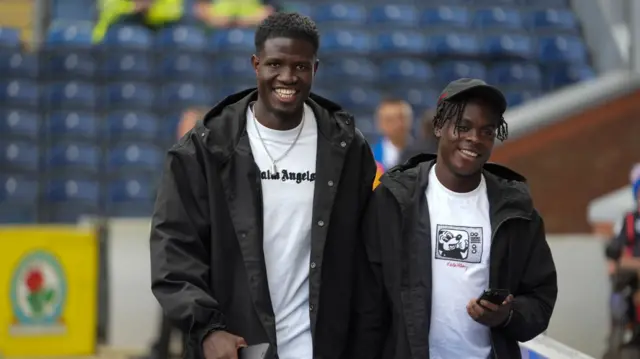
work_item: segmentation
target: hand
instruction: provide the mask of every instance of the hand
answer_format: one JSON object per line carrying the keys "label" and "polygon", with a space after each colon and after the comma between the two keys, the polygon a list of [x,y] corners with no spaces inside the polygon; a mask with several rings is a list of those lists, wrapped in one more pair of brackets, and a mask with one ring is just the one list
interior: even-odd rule
{"label": "hand", "polygon": [[238,359],[238,349],[247,346],[246,342],[243,337],[236,336],[225,331],[215,331],[208,335],[203,342],[203,350],[205,359]]}
{"label": "hand", "polygon": [[485,300],[481,300],[478,304],[478,300],[474,298],[467,305],[467,311],[470,317],[475,320],[475,321],[488,327],[496,327],[504,324],[507,320],[512,309],[513,296],[509,295],[501,305],[497,305]]}

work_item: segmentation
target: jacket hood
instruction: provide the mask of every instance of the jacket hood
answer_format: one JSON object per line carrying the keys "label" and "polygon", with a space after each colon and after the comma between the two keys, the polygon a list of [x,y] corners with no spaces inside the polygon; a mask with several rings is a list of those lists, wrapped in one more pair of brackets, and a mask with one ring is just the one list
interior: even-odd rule
{"label": "jacket hood", "polygon": [[[530,217],[534,210],[533,203],[525,177],[507,167],[493,163],[486,163],[483,167],[483,172],[486,181],[489,200],[493,212],[509,210],[516,211],[518,215]],[[380,180],[382,184],[390,190],[398,200],[401,205],[410,203],[425,191],[428,184],[428,175],[431,168],[437,161],[437,156],[433,154],[420,154],[411,158],[404,163],[394,167],[384,174]]]}
{"label": "jacket hood", "polygon": [[[258,98],[257,88],[250,88],[227,97],[212,108],[196,126],[195,131],[198,135],[198,139],[204,142],[211,152],[227,158],[233,152],[241,137],[246,135],[246,113],[248,106]],[[311,107],[317,120],[318,126],[318,134],[324,136],[332,142],[339,138],[344,139],[345,130],[348,139],[352,139],[356,131],[354,123],[353,116],[348,113],[339,105],[312,92],[305,103]]]}

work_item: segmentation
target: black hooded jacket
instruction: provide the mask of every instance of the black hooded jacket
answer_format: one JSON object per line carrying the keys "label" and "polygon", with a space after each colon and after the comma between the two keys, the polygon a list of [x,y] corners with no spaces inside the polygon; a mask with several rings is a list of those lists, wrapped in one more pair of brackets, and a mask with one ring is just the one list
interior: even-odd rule
{"label": "black hooded jacket", "polygon": [[[212,109],[200,123],[169,150],[152,220],[151,251],[152,290],[168,317],[178,322],[188,334],[187,358],[202,358],[201,342],[210,331],[223,330],[244,337],[249,345],[267,342],[276,347],[275,320],[270,298],[264,259],[262,234],[263,224],[261,183],[246,131],[246,112],[249,104],[257,99],[257,92],[253,89],[230,96]],[[348,338],[355,274],[355,254],[363,249],[359,228],[361,215],[371,194],[376,168],[371,151],[361,133],[355,129],[353,117],[332,102],[312,94],[307,103],[315,114],[318,126],[316,170],[311,237],[310,288],[309,311],[315,358],[335,359],[343,357]]]}
{"label": "black hooded jacket", "polygon": [[[367,259],[371,266],[358,274],[358,305],[355,314],[352,359],[429,359],[429,338],[432,288],[430,223],[425,193],[428,184],[429,172],[437,157],[433,155],[419,155],[384,174],[369,203],[363,223]],[[549,324],[557,296],[557,282],[555,265],[546,238],[542,219],[534,207],[523,177],[505,167],[487,163],[483,170],[487,185],[492,233],[489,288],[508,289],[514,295],[513,314],[507,326],[491,329],[492,358],[507,359],[521,358],[518,342],[527,341],[544,332]]]}

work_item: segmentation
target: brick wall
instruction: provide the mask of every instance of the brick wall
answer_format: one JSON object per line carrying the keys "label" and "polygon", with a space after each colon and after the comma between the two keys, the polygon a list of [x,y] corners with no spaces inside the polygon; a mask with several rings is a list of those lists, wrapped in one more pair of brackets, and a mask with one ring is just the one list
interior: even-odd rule
{"label": "brick wall", "polygon": [[529,182],[536,206],[544,217],[547,231],[554,233],[569,233],[592,232],[591,228],[587,221],[587,205],[591,200],[628,184],[628,174],[632,165],[640,160],[640,90],[595,108],[586,110],[582,113],[542,129],[524,138],[508,141],[493,152],[492,161],[506,165],[527,177]]}

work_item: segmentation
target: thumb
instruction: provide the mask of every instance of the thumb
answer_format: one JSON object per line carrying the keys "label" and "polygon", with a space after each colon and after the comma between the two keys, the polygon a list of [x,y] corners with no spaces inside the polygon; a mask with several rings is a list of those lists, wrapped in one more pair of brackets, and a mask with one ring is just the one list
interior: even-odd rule
{"label": "thumb", "polygon": [[236,339],[236,346],[239,348],[247,347],[248,345],[245,340],[244,338],[237,336]]}

